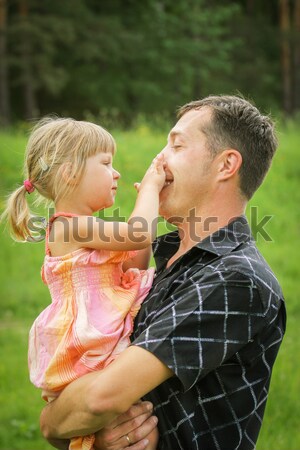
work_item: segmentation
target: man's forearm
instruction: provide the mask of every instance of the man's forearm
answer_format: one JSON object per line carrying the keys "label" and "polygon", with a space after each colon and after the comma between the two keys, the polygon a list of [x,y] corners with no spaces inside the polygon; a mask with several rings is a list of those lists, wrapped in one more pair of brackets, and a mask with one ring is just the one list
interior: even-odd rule
{"label": "man's forearm", "polygon": [[[75,436],[81,436],[93,433],[110,423],[120,412],[111,410],[109,406],[105,404],[106,400],[104,395],[101,403],[101,389],[97,390],[98,407],[97,410],[92,409],[94,404],[91,398],[91,388],[94,382],[100,374],[100,372],[94,372],[77,379],[65,388],[58,398],[45,406],[42,412],[40,421],[42,433],[47,440],[60,439],[68,439]],[[103,410],[100,407],[102,402]]]}
{"label": "man's forearm", "polygon": [[58,398],[47,405],[41,413],[41,429],[45,439],[66,439],[76,436],[82,436],[94,433],[112,422],[116,417],[125,412],[135,403],[147,393],[173,375],[173,372],[151,353],[136,346],[132,346],[127,349],[111,364],[103,370],[90,373],[74,381],[64,389]]}

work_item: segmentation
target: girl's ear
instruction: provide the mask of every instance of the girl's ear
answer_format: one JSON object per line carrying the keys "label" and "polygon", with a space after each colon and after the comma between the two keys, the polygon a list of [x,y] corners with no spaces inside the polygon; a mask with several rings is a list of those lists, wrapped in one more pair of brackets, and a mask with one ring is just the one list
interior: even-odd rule
{"label": "girl's ear", "polygon": [[234,149],[228,149],[220,153],[217,167],[218,177],[221,180],[226,180],[232,177],[237,174],[242,164],[242,156],[240,152]]}
{"label": "girl's ear", "polygon": [[78,181],[76,175],[75,176],[72,172],[72,164],[71,162],[67,162],[67,163],[62,164],[61,171],[61,175],[66,184],[72,185],[76,185]]}

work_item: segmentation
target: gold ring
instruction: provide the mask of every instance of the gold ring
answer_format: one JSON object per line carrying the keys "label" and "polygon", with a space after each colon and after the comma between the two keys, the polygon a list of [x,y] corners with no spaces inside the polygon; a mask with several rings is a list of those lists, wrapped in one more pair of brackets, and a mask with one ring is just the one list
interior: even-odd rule
{"label": "gold ring", "polygon": [[125,437],[130,447],[131,443],[130,439],[128,435],[125,435]]}

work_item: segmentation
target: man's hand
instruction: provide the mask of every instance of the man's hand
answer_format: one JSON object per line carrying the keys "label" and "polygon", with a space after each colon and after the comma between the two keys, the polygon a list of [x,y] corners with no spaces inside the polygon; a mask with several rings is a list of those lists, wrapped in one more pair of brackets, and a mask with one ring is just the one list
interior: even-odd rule
{"label": "man's hand", "polygon": [[150,402],[139,402],[131,407],[128,411],[118,417],[109,425],[96,433],[96,439],[94,444],[95,450],[118,450],[130,448],[132,450],[144,450],[151,447],[148,442],[153,442],[153,436],[157,423],[157,418],[152,416],[153,406]]}

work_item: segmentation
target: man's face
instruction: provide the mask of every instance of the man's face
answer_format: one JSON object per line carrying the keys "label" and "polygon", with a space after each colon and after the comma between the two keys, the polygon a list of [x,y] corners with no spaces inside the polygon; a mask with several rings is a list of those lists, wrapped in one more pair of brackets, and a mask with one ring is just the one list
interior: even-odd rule
{"label": "man's face", "polygon": [[213,187],[212,157],[208,147],[206,134],[202,131],[211,120],[211,113],[209,109],[205,108],[198,110],[191,110],[182,116],[169,133],[166,147],[162,150],[166,164],[166,184],[160,195],[160,214],[172,223],[178,223],[177,220],[169,219],[176,216],[179,217],[179,223],[187,217],[192,209],[203,210],[203,205],[209,200]]}

